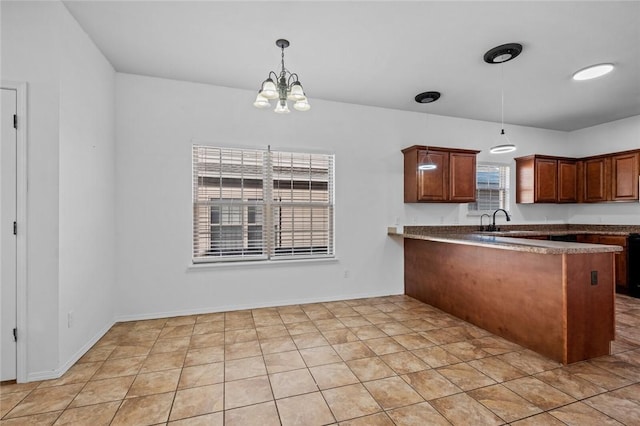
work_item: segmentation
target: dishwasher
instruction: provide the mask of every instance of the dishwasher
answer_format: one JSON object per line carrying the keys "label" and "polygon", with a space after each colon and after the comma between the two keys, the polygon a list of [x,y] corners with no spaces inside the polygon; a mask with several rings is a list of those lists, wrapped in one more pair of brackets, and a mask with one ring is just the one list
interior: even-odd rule
{"label": "dishwasher", "polygon": [[630,295],[637,298],[640,298],[640,233],[630,234],[628,241],[628,268],[629,290]]}

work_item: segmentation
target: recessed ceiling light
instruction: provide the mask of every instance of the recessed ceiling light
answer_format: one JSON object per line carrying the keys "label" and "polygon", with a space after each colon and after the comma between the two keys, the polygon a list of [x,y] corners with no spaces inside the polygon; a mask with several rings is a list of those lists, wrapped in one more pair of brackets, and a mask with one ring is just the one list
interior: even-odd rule
{"label": "recessed ceiling light", "polygon": [[424,92],[419,94],[415,96],[415,101],[419,103],[431,103],[436,101],[441,97],[441,93],[436,91],[427,91],[429,92]]}
{"label": "recessed ceiling light", "polygon": [[607,74],[612,71],[614,67],[613,64],[607,63],[599,64],[587,67],[578,71],[573,75],[573,79],[579,81],[588,80],[600,77]]}

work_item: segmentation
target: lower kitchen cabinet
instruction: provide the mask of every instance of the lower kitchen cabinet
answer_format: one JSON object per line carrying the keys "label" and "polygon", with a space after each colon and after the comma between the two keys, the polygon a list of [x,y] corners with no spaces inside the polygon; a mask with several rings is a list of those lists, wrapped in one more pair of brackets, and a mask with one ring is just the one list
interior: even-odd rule
{"label": "lower kitchen cabinet", "polygon": [[628,293],[629,286],[628,283],[628,240],[627,236],[611,235],[600,235],[582,234],[577,236],[577,241],[583,243],[598,244],[615,245],[623,247],[623,251],[616,253],[615,260],[615,277],[616,291],[622,293]]}

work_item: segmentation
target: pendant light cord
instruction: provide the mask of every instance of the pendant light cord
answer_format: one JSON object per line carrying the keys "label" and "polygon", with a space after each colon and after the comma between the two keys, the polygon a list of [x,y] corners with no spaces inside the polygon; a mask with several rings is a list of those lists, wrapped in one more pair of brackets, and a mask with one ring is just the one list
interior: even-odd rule
{"label": "pendant light cord", "polygon": [[501,129],[504,134],[504,62],[501,62]]}

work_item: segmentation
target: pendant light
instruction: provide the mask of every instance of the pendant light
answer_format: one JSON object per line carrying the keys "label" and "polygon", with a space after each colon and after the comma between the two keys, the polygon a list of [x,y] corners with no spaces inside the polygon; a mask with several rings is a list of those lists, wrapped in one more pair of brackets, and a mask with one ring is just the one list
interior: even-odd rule
{"label": "pendant light", "polygon": [[309,103],[297,74],[291,72],[285,67],[284,58],[284,49],[290,45],[289,41],[285,39],[277,39],[276,44],[281,50],[281,70],[277,73],[273,71],[270,72],[267,79],[263,82],[253,105],[259,109],[271,107],[270,100],[276,100],[275,113],[284,114],[290,113],[287,101],[293,101],[293,108],[299,111],[308,111],[311,107]]}
{"label": "pendant light", "polygon": [[505,132],[504,127],[504,63],[516,58],[522,51],[522,45],[517,43],[508,43],[493,48],[486,52],[484,56],[484,62],[491,64],[500,64],[501,68],[501,130],[498,144],[490,148],[490,153],[495,154],[512,152],[516,150],[516,146],[508,138]]}
{"label": "pendant light", "polygon": [[[438,100],[441,96],[440,92],[434,91],[427,91],[429,92],[424,92],[417,95],[414,98],[417,103],[424,104],[432,103]],[[425,162],[419,163],[418,170],[423,171],[437,170],[437,165],[432,161],[429,155],[429,151],[427,146]]]}

